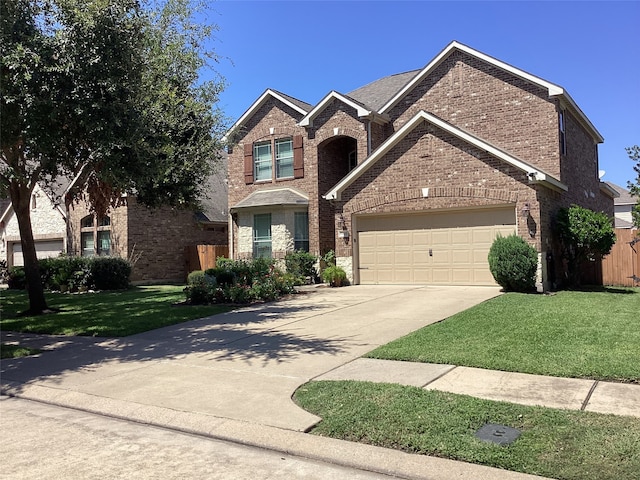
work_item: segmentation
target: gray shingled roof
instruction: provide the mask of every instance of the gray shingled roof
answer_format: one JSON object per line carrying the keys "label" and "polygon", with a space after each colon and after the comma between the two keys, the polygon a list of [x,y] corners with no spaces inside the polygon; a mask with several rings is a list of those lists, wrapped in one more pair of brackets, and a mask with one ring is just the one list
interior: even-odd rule
{"label": "gray shingled roof", "polygon": [[222,157],[213,174],[207,179],[206,192],[206,198],[201,199],[202,212],[197,212],[197,217],[199,221],[210,222],[228,222],[228,208],[227,159],[227,153],[223,152]]}
{"label": "gray shingled roof", "polygon": [[350,92],[346,95],[376,111],[378,111],[383,106],[403,87],[422,70],[414,70],[408,72],[396,74],[382,78]]}
{"label": "gray shingled roof", "polygon": [[307,103],[288,95],[274,89],[269,89],[275,92],[289,100],[289,101],[307,112],[311,111],[313,109],[313,105],[311,105]]}
{"label": "gray shingled roof", "polygon": [[631,204],[632,205],[637,203],[638,199],[630,194],[629,190],[625,189],[625,188],[611,182],[604,182],[608,185],[617,192],[618,192],[620,196],[614,199],[614,205],[627,205]]}
{"label": "gray shingled roof", "polygon": [[235,209],[255,207],[279,205],[287,205],[291,206],[300,205],[308,205],[309,201],[304,195],[292,189],[286,188],[281,189],[274,189],[260,190],[252,193],[237,204],[230,208]]}

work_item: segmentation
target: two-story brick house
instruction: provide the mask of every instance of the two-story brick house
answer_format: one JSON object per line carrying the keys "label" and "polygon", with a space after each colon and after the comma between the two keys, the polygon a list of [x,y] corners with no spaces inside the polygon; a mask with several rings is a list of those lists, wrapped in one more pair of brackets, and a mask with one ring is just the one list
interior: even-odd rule
{"label": "two-story brick house", "polygon": [[493,285],[486,257],[495,235],[517,233],[537,249],[540,258],[538,280],[541,289],[560,279],[560,263],[551,227],[558,208],[575,203],[613,216],[613,191],[598,179],[598,145],[604,139],[563,88],[454,41],[422,69],[383,78],[347,94],[331,91],[315,107],[268,88],[227,133],[231,144],[229,159],[230,252],[236,259],[265,255],[280,258],[295,248],[306,248],[316,255],[334,249],[338,260],[354,283],[399,283]]}

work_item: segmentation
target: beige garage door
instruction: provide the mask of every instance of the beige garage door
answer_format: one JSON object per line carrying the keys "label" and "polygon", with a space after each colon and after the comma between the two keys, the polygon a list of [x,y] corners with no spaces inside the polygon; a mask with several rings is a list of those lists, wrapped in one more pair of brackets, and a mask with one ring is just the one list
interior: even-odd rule
{"label": "beige garage door", "polygon": [[487,255],[493,241],[498,234],[505,236],[515,232],[515,208],[443,213],[394,216],[361,217],[357,220],[360,284],[400,284],[404,283],[460,285],[496,285],[488,267]]}
{"label": "beige garage door", "polygon": [[[36,254],[38,259],[45,258],[56,257],[63,252],[63,239],[57,240],[37,241],[35,242],[36,250]],[[19,243],[13,243],[13,261],[12,265],[17,266],[23,266],[24,262],[21,244]]]}

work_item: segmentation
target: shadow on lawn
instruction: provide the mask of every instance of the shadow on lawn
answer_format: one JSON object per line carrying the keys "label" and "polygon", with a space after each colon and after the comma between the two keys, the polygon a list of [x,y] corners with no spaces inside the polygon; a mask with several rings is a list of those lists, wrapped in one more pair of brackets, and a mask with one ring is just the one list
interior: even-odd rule
{"label": "shadow on lawn", "polygon": [[320,337],[296,331],[295,321],[328,310],[320,306],[274,302],[252,306],[205,318],[166,327],[122,338],[71,337],[32,335],[33,340],[48,339],[54,345],[53,350],[34,357],[26,357],[2,361],[1,371],[2,379],[12,383],[14,392],[21,390],[19,385],[46,380],[50,384],[62,384],[75,374],[81,374],[77,377],[80,382],[91,382],[90,378],[83,375],[102,370],[108,375],[114,375],[146,366],[146,362],[153,362],[182,359],[195,354],[200,365],[238,361],[256,367],[281,364],[295,360],[305,355],[338,354],[344,351],[347,343],[353,345],[354,339],[347,337]]}

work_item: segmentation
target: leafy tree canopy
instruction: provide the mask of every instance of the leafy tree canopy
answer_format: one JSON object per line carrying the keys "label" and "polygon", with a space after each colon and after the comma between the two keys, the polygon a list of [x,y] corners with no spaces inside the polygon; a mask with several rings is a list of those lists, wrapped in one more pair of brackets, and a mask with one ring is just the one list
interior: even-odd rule
{"label": "leafy tree canopy", "polygon": [[604,212],[595,212],[591,210],[574,204],[567,208],[561,208],[557,215],[555,225],[557,234],[562,244],[564,257],[568,263],[569,282],[577,286],[580,282],[580,266],[582,262],[607,255],[615,243],[616,237],[612,221]]}
{"label": "leafy tree canopy", "polygon": [[634,146],[626,148],[629,158],[636,163],[634,170],[636,174],[636,179],[632,182],[628,182],[628,186],[631,194],[638,198],[638,201],[632,210],[632,214],[633,222],[636,227],[640,228],[640,146],[634,144]]}
{"label": "leafy tree canopy", "polygon": [[[9,194],[20,226],[29,293],[38,289],[37,266],[30,223],[28,203],[36,183],[46,188],[59,182],[72,184],[67,201],[86,195],[97,212],[102,213],[118,202],[124,192],[135,194],[140,202],[147,205],[194,206],[203,196],[204,179],[212,172],[221,149],[222,132],[225,127],[222,114],[215,106],[224,83],[218,76],[211,81],[201,81],[199,74],[219,59],[205,47],[216,26],[197,23],[193,20],[204,4],[195,4],[190,0],[167,0],[157,5],[141,0],[4,0],[0,3],[1,91],[1,132],[0,193]],[[43,310],[44,296],[38,305],[31,304],[31,310]]]}

